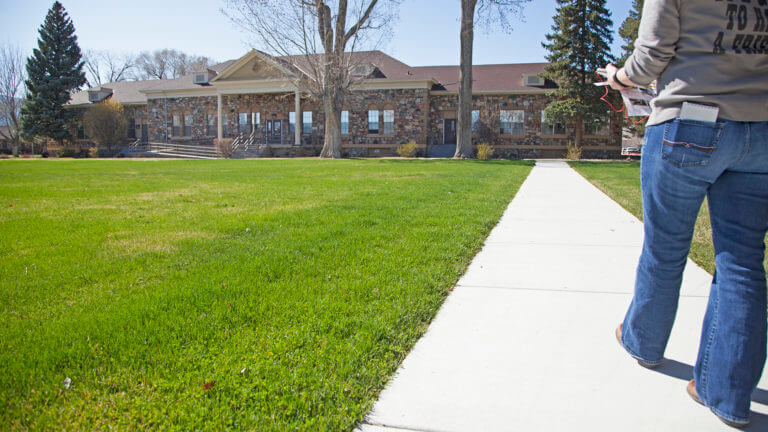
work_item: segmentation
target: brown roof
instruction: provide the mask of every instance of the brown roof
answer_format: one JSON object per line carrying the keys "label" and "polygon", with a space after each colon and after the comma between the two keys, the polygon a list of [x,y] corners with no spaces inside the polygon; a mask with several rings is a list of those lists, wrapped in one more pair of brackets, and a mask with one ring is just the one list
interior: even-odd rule
{"label": "brown roof", "polygon": [[112,98],[118,102],[125,104],[146,104],[147,100],[145,95],[139,91],[151,88],[161,82],[161,80],[146,80],[144,81],[125,81],[108,83],[101,86],[85,90],[79,91],[73,94],[68,104],[71,106],[77,106],[90,105],[88,91],[98,90],[102,87],[108,88],[113,91]]}
{"label": "brown roof", "polygon": [[[439,66],[411,67],[380,51],[365,51],[352,54],[363,58],[356,59],[355,63],[369,63],[377,67],[384,77],[372,79],[373,81],[431,79],[439,83],[438,89],[444,89],[448,91],[458,91],[459,66]],[[541,74],[547,63],[526,63],[521,64],[478,65],[473,67],[473,91],[532,91],[556,87],[553,82],[547,80],[544,87],[523,86],[523,74]],[[148,100],[142,91],[154,91],[197,89],[201,87],[193,83],[194,75],[190,74],[179,78],[166,80],[126,81],[105,84],[102,86],[113,90],[112,98],[123,104],[144,104]],[[88,90],[74,93],[68,105],[89,105]],[[230,60],[210,67],[219,75],[238,60]],[[286,56],[277,58],[279,62],[297,63],[300,67],[304,56]]]}
{"label": "brown roof", "polygon": [[[167,90],[176,90],[197,89],[201,88],[201,85],[195,84],[194,81],[194,73],[192,73],[175,79],[155,80],[156,84],[149,88],[143,89],[146,90],[160,91]],[[219,74],[228,68],[238,60],[230,60],[225,62],[214,65],[208,68]],[[144,102],[146,102],[146,97],[144,97]],[[109,87],[109,84],[104,86]]]}
{"label": "brown roof", "polygon": [[[179,78],[162,80],[123,81],[107,83],[97,87],[80,91],[73,94],[68,105],[73,106],[82,106],[91,104],[88,95],[88,91],[98,90],[102,87],[108,88],[113,91],[111,98],[123,104],[146,104],[147,100],[146,95],[140,92],[147,90],[176,90],[200,88],[200,86],[193,83],[193,73]],[[237,60],[230,60],[210,67],[209,68],[220,74]]]}
{"label": "brown roof", "polygon": [[[544,87],[524,86],[523,81],[523,74],[542,74],[547,63],[525,63],[521,64],[473,65],[473,91],[523,91],[538,90],[544,88],[555,88],[554,82],[546,81]],[[438,82],[448,91],[459,91],[459,66],[427,66],[411,68],[411,72],[416,76],[421,76],[434,78]]]}

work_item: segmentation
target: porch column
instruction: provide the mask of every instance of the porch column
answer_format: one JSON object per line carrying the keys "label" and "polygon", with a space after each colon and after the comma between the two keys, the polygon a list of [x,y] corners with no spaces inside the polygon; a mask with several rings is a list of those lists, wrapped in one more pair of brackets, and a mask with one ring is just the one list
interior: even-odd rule
{"label": "porch column", "polygon": [[219,140],[223,139],[223,134],[222,111],[222,96],[221,94],[217,94],[217,132],[218,138]]}
{"label": "porch column", "polygon": [[301,109],[301,94],[298,88],[295,93],[295,141],[294,145],[301,145],[301,140],[303,121],[303,115]]}

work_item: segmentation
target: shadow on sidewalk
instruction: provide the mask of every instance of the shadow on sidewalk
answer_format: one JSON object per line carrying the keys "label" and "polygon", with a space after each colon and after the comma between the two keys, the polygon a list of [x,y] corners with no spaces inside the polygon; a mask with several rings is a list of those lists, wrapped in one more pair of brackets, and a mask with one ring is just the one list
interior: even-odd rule
{"label": "shadow on sidewalk", "polygon": [[[654,371],[668,376],[682,380],[686,382],[693,379],[693,366],[671,359],[665,359],[665,361]],[[768,415],[751,411],[750,426],[741,430],[750,431],[764,431],[768,430]],[[768,390],[757,388],[752,395],[752,401],[764,405],[768,405]]]}

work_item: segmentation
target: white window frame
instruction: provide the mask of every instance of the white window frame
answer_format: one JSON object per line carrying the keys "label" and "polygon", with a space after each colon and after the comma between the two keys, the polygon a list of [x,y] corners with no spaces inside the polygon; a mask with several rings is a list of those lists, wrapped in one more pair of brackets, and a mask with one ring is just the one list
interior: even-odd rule
{"label": "white window frame", "polygon": [[350,133],[349,132],[349,111],[344,109],[341,113],[340,121],[341,125],[341,133],[345,135]]}
{"label": "white window frame", "polygon": [[[567,134],[567,128],[565,124],[559,123],[551,124],[547,122],[546,117],[545,111],[541,110],[541,131],[542,135],[547,136],[558,136]],[[558,126],[563,129],[561,131],[557,130]]]}
{"label": "white window frame", "polygon": [[382,112],[381,133],[384,135],[393,135],[395,132],[395,125],[394,110],[383,110]]}
{"label": "white window frame", "polygon": [[312,135],[312,128],[313,118],[312,111],[302,111],[302,135]]}
{"label": "white window frame", "polygon": [[500,128],[500,135],[509,135],[520,136],[525,134],[525,110],[500,110],[499,114]]}
{"label": "white window frame", "polygon": [[[367,110],[368,120],[368,134],[379,134],[381,131],[381,126],[379,116],[380,110]],[[376,129],[372,129],[371,127],[375,120]]]}

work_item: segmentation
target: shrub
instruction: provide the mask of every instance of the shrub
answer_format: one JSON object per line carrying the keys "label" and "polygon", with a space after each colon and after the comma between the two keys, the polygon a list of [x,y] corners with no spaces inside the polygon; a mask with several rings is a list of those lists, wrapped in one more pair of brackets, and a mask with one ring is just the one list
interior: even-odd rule
{"label": "shrub", "polygon": [[56,152],[56,157],[62,158],[65,157],[75,157],[78,155],[77,151],[73,148],[71,147],[66,146],[59,148]]}
{"label": "shrub", "polygon": [[99,152],[97,147],[93,147],[88,150],[88,157],[92,158],[96,158],[99,156]]}
{"label": "shrub", "polygon": [[119,103],[111,99],[107,99],[102,102],[96,104],[89,108],[84,117],[86,134],[96,143],[98,147],[106,147],[111,153],[114,146],[120,143],[127,135],[128,121],[125,115],[123,106]]}
{"label": "shrub", "polygon": [[235,150],[234,144],[234,140],[230,138],[224,138],[220,139],[215,139],[214,144],[216,148],[219,155],[225,158],[230,158],[234,154]]}
{"label": "shrub", "polygon": [[398,147],[396,151],[399,156],[406,158],[411,158],[415,157],[418,149],[418,145],[414,141],[410,141],[409,143],[403,144]]}
{"label": "shrub", "polygon": [[483,160],[487,160],[492,158],[495,150],[492,146],[487,143],[480,143],[477,148],[477,158]]}
{"label": "shrub", "polygon": [[574,145],[570,140],[567,145],[567,147],[566,158],[570,160],[577,160],[581,159],[582,155],[582,151],[581,147]]}

